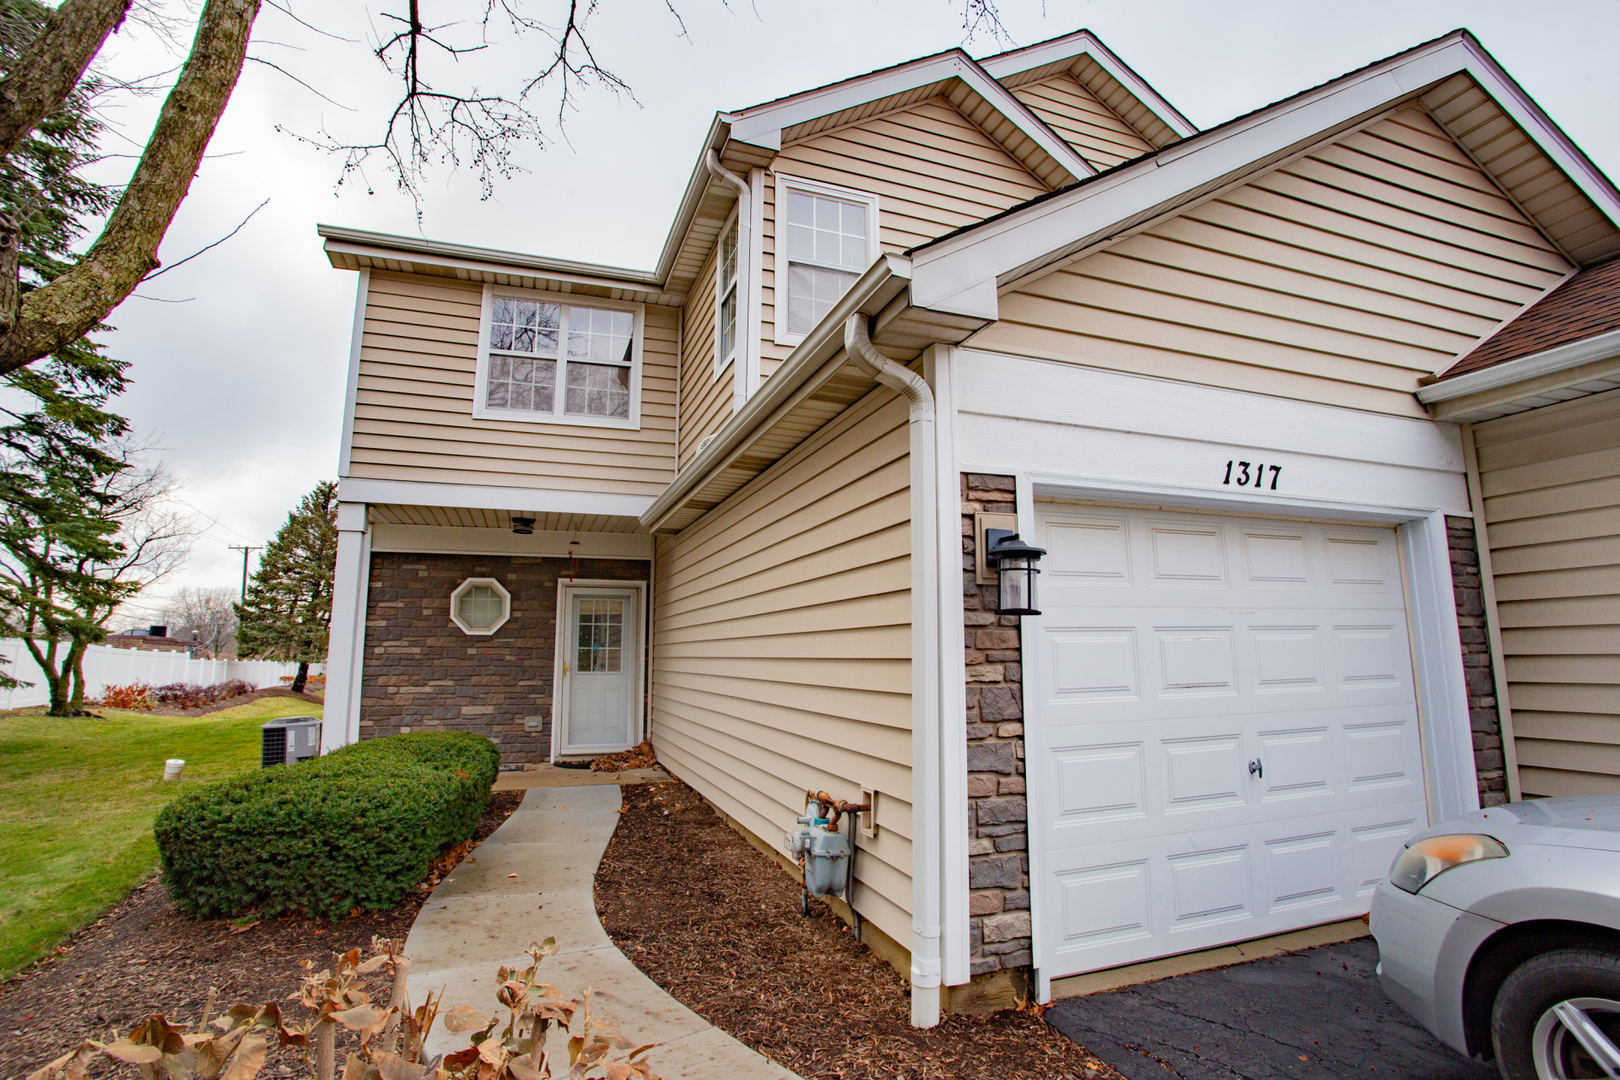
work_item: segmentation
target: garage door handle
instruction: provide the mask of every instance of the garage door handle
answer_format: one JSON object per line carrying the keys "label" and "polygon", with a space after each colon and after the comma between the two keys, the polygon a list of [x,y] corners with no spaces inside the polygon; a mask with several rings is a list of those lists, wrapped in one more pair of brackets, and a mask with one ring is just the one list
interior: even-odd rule
{"label": "garage door handle", "polygon": [[1251,761],[1248,766],[1250,775],[1263,778],[1263,766],[1260,758]]}

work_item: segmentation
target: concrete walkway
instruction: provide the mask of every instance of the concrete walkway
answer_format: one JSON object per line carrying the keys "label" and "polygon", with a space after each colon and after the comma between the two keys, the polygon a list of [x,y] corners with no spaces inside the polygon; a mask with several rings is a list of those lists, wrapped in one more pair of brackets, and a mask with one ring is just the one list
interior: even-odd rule
{"label": "concrete walkway", "polygon": [[[578,997],[591,986],[595,1017],[613,1022],[635,1043],[661,1043],[647,1058],[656,1073],[667,1080],[799,1080],[795,1075],[717,1029],[656,986],[615,947],[596,917],[593,878],[618,819],[622,801],[616,783],[586,786],[530,788],[518,810],[439,885],[423,907],[407,938],[405,952],[413,960],[408,986],[412,1003],[443,987],[445,1008],[468,1004],[488,1015],[507,1015],[495,1000],[497,966],[525,966],[529,961],[524,951],[530,942],[554,936],[561,951],[542,962],[537,979],[555,984],[565,997]],[[465,1035],[451,1035],[438,1026],[427,1047],[434,1053],[465,1046]],[[552,1055],[567,1070],[566,1046],[554,1037]]]}

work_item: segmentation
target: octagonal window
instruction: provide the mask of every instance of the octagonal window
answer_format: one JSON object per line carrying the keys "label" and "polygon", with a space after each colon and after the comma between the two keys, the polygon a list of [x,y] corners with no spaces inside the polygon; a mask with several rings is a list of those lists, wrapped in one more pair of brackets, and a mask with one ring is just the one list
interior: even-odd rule
{"label": "octagonal window", "polygon": [[494,578],[469,578],[454,591],[451,598],[451,620],[468,635],[488,636],[499,629],[510,617],[510,593]]}

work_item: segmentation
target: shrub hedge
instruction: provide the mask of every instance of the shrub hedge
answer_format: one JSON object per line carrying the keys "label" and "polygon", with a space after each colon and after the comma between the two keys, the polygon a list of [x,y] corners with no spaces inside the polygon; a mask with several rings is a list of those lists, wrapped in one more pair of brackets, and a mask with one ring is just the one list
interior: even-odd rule
{"label": "shrub hedge", "polygon": [[444,849],[472,837],[499,768],[499,751],[487,738],[468,732],[423,732],[365,741],[295,765],[281,765],[200,787],[181,795],[160,812],[154,825],[165,884],[178,907],[195,917],[230,916],[253,910],[267,916],[294,913],[332,917],[357,909],[385,910],[396,906],[426,875],[434,858]]}

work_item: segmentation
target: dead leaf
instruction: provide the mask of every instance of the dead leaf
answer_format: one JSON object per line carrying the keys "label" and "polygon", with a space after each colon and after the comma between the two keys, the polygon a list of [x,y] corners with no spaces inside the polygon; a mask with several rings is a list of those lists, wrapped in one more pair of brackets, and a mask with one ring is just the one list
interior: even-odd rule
{"label": "dead leaf", "polygon": [[161,1050],[155,1046],[134,1043],[127,1038],[121,1038],[104,1046],[103,1052],[118,1061],[130,1064],[148,1064],[158,1061],[163,1055]]}
{"label": "dead leaf", "polygon": [[443,1023],[447,1030],[454,1032],[461,1032],[485,1028],[491,1022],[475,1009],[465,1004],[452,1009],[443,1016]]}
{"label": "dead leaf", "polygon": [[269,1042],[264,1037],[255,1033],[244,1037],[226,1068],[220,1075],[219,1080],[253,1080],[264,1066]]}

